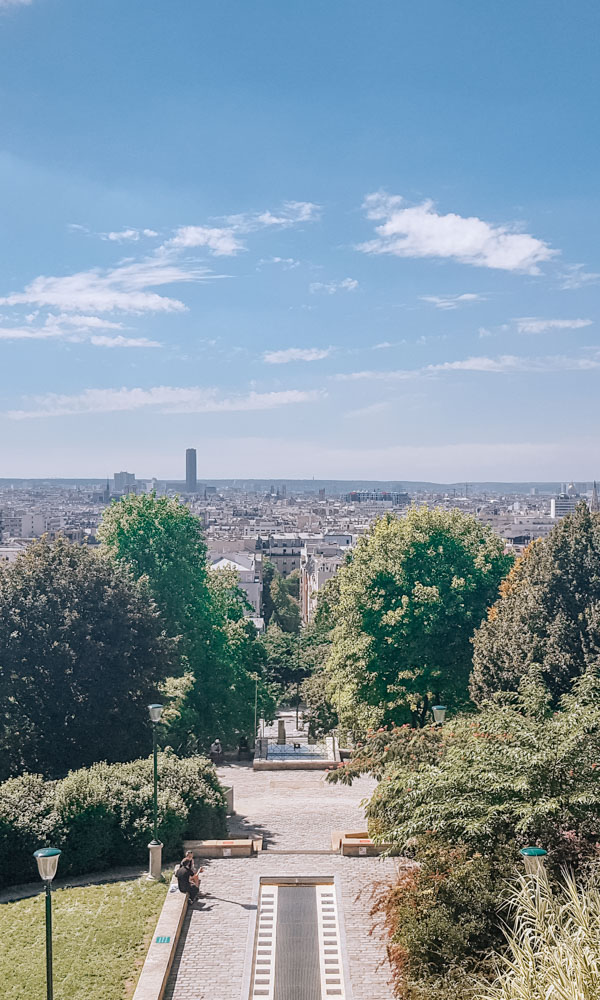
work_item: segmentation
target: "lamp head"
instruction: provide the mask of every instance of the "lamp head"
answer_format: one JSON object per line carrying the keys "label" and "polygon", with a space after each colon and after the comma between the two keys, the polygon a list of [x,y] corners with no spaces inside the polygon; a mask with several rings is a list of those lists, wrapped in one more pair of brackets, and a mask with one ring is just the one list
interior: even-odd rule
{"label": "lamp head", "polygon": [[40,878],[44,881],[49,883],[53,880],[56,874],[58,862],[61,852],[58,848],[45,848],[34,851],[34,856],[37,862]]}
{"label": "lamp head", "polygon": [[432,710],[434,718],[434,722],[440,724],[444,723],[447,710],[447,707],[443,705],[437,705],[432,707]]}
{"label": "lamp head", "polygon": [[148,706],[149,713],[151,722],[155,724],[160,722],[163,710],[163,706],[160,704],[153,704]]}

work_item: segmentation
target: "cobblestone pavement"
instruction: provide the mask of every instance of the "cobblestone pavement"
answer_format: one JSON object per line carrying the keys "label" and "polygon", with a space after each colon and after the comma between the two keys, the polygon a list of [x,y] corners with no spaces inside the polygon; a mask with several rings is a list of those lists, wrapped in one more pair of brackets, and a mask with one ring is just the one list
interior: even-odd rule
{"label": "cobblestone pavement", "polygon": [[230,818],[229,829],[232,836],[264,835],[264,848],[277,850],[326,849],[331,848],[331,830],[359,830],[364,828],[364,813],[360,806],[362,800],[369,797],[375,785],[370,778],[361,778],[350,787],[326,784],[326,771],[252,771],[252,765],[227,765],[219,769],[219,777],[223,784],[233,785],[235,815]]}
{"label": "cobblestone pavement", "polygon": [[230,821],[230,833],[263,832],[268,850],[250,859],[215,859],[206,861],[201,887],[205,895],[187,915],[164,1000],[248,1000],[241,996],[249,921],[253,908],[253,887],[257,876],[297,875],[304,876],[339,876],[353,1000],[390,1000],[389,972],[383,940],[378,932],[370,934],[374,922],[369,912],[375,887],[392,879],[398,863],[392,859],[344,858],[337,854],[310,854],[310,850],[328,850],[332,829],[362,829],[365,823],[360,801],[369,794],[374,784],[365,778],[351,787],[325,785],[323,772],[300,771],[278,772],[253,772],[250,766],[234,765],[218,769],[222,782],[233,785],[236,814]]}

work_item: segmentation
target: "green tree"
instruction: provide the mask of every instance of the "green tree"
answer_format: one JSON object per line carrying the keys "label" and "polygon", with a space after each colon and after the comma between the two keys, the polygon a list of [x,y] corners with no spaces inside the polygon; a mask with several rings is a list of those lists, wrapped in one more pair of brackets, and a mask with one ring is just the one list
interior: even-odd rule
{"label": "green tree", "polygon": [[299,601],[299,575],[297,571],[293,571],[287,578],[281,576],[274,565],[269,560],[265,560],[263,567],[263,616],[267,627],[271,624],[276,624],[283,632],[296,633],[300,630],[301,620]]}
{"label": "green tree", "polygon": [[34,543],[10,566],[0,572],[0,778],[31,771],[54,777],[99,760],[125,761],[146,753],[150,737],[146,705],[157,697],[157,686],[175,666],[175,644],[165,636],[163,623],[146,585],[136,583],[124,567],[119,567],[86,548],[59,539],[51,545],[45,540]]}
{"label": "green tree", "polygon": [[591,514],[583,501],[573,514],[560,519],[546,539],[533,543],[518,562],[501,588],[501,595],[474,636],[474,665],[471,683],[471,695],[479,705],[497,690],[517,690],[522,677],[532,672],[540,673],[554,700],[570,688],[573,678],[582,674],[600,656],[600,516]]}
{"label": "green tree", "polygon": [[349,562],[337,573],[337,601],[330,603],[329,612],[333,627],[331,655],[327,663],[331,693],[339,692],[342,728],[364,731],[368,725],[409,720],[422,726],[433,703],[444,700],[455,708],[466,702],[472,652],[470,639],[497,594],[498,585],[511,566],[511,558],[504,554],[502,541],[473,517],[460,512],[412,508],[404,518],[386,514],[359,541]]}
{"label": "green tree", "polygon": [[[127,564],[135,575],[146,579],[164,619],[168,634],[177,637],[180,654],[178,676],[170,678],[164,690],[170,701],[164,717],[168,725],[167,740],[179,752],[190,753],[205,749],[217,735],[225,745],[235,743],[240,734],[251,735],[254,724],[255,673],[261,673],[262,655],[253,624],[243,617],[247,603],[234,575],[208,572],[204,539],[200,521],[179,500],[151,495],[131,495],[113,504],[105,512],[98,536],[112,557]],[[270,700],[263,685],[261,695],[267,717]]]}

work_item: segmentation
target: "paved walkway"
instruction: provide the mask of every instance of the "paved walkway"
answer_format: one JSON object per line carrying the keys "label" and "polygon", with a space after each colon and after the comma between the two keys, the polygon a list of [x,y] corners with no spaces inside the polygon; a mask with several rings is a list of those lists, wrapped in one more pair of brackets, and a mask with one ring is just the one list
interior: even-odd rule
{"label": "paved walkway", "polygon": [[253,890],[257,876],[297,875],[301,876],[338,875],[341,887],[353,1000],[390,1000],[389,972],[384,942],[378,933],[371,934],[373,890],[394,877],[398,864],[394,859],[344,858],[337,854],[309,853],[329,850],[332,829],[364,829],[364,815],[360,803],[375,787],[370,779],[362,779],[352,787],[326,785],[324,771],[253,772],[250,766],[232,765],[218,769],[222,783],[233,785],[236,815],[230,819],[231,834],[263,833],[267,850],[251,859],[217,859],[206,861],[202,884],[206,897],[188,913],[164,1000],[241,1000],[249,919],[253,908]]}

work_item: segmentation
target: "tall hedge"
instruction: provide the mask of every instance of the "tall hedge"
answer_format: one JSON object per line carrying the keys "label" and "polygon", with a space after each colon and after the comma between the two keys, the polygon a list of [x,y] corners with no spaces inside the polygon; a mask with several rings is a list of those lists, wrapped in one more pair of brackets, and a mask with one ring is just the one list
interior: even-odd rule
{"label": "tall hedge", "polygon": [[[39,775],[26,774],[0,784],[0,886],[31,880],[37,876],[32,852],[40,846],[55,846],[62,850],[59,869],[61,875],[100,871],[113,866],[142,864],[147,856],[147,845],[152,835],[153,795],[153,776],[152,757],[123,764],[98,763],[90,768],[71,772],[62,780],[46,781]],[[158,833],[167,859],[178,854],[186,837],[209,838],[222,836],[225,831],[226,800],[212,764],[204,757],[180,758],[168,751],[159,755]]]}

